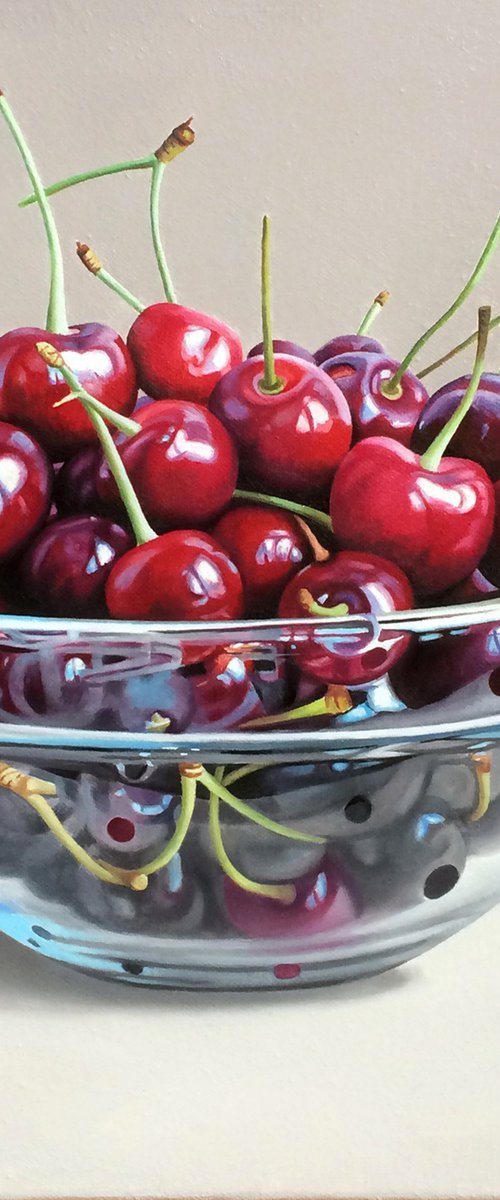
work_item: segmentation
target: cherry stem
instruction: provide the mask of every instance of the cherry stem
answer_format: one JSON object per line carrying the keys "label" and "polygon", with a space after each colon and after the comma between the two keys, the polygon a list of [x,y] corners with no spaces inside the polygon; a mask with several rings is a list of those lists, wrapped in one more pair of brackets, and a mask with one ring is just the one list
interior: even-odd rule
{"label": "cherry stem", "polygon": [[491,308],[487,306],[479,307],[476,356],[473,371],[466,391],[460,403],[453,414],[421,457],[421,464],[424,469],[431,471],[436,471],[451,440],[471,406],[474,400],[480,381],[483,370],[491,315]]}
{"label": "cherry stem", "polygon": [[112,275],[105,269],[101,261],[93,250],[85,243],[77,241],[76,246],[76,251],[80,260],[90,273],[100,280],[105,285],[139,313],[144,311],[145,305]]}
{"label": "cherry stem", "polygon": [[[109,165],[73,175],[55,182],[44,189],[46,196],[51,196],[79,184],[90,180],[123,172],[152,168],[155,160],[154,153],[144,157]],[[32,193],[18,202],[19,207],[24,208],[36,202],[37,196]]]}
{"label": "cherry stem", "polygon": [[46,327],[49,331],[64,334],[68,332],[68,324],[65,301],[63,258],[55,221],[37,168],[23,134],[14,116],[6,97],[0,91],[0,109],[16,144],[34,189],[34,198],[38,203],[44,226],[48,245],[50,264],[50,283]]}
{"label": "cherry stem", "polygon": [[258,386],[260,391],[265,394],[279,394],[283,389],[283,381],[276,375],[272,331],[271,304],[270,295],[270,223],[269,216],[265,213],[262,224],[261,253],[261,303],[264,367],[264,375]]}
{"label": "cherry stem", "polygon": [[477,804],[470,816],[470,821],[476,822],[482,818],[488,810],[491,800],[491,755],[487,753],[472,753],[471,758],[474,765],[478,790],[478,799]]}
{"label": "cherry stem", "polygon": [[[282,713],[269,715],[251,720],[240,726],[241,729],[251,728],[255,729],[284,723],[288,723],[298,720],[314,718],[320,716],[335,716],[348,711],[353,708],[350,692],[342,685],[331,685],[323,697]],[[227,781],[234,782],[233,776],[229,776]]]}
{"label": "cherry stem", "polygon": [[217,771],[215,777],[202,766],[199,777],[199,781],[209,793],[213,793],[236,812],[270,832],[295,841],[316,844],[323,844],[326,839],[322,836],[303,833],[288,826],[274,821],[233,795],[217,776]]}
{"label": "cherry stem", "polygon": [[[54,409],[60,408],[75,399],[80,399],[91,405],[94,412],[101,416],[104,420],[111,424],[127,437],[133,436],[142,431],[143,426],[131,418],[127,418],[111,409],[100,401],[92,397],[79,384],[78,388],[72,388],[71,392],[65,397],[53,404]],[[64,368],[60,368],[60,373],[68,380]]]}
{"label": "cherry stem", "polygon": [[293,501],[272,495],[257,493],[243,489],[236,489],[233,494],[233,498],[243,500],[257,504],[266,504],[284,509],[324,527],[331,535],[332,527],[330,517],[325,513],[309,506],[299,504]]}
{"label": "cherry stem", "polygon": [[212,844],[216,858],[223,871],[239,888],[266,898],[278,901],[286,905],[292,904],[296,898],[296,890],[293,884],[265,884],[256,882],[243,875],[234,865],[229,858],[225,849],[222,837],[219,814],[220,802],[217,795],[211,790],[209,804],[209,825]]}
{"label": "cherry stem", "polygon": [[368,332],[374,320],[390,298],[390,294],[387,290],[383,290],[377,295],[367,311],[357,330],[357,336],[362,335]]}
{"label": "cherry stem", "polygon": [[315,562],[326,562],[330,557],[330,553],[318,540],[308,524],[301,516],[296,515],[296,520],[306,537],[313,554]]}
{"label": "cherry stem", "polygon": [[169,864],[175,855],[180,850],[189,830],[195,807],[197,788],[197,775],[185,775],[181,768],[181,799],[180,812],[177,820],[174,834],[159,855],[148,863],[140,868],[141,874],[148,876],[162,869]]}
{"label": "cherry stem", "polygon": [[335,618],[349,615],[349,609],[347,604],[341,603],[333,607],[326,607],[315,601],[311,593],[307,589],[303,588],[299,590],[299,601],[302,607],[312,616]]}
{"label": "cherry stem", "polygon": [[150,225],[154,251],[166,299],[169,303],[176,303],[176,298],[173,286],[161,240],[159,220],[159,200],[162,180],[165,168],[165,163],[159,159],[155,158],[152,170],[149,207],[150,215]]}
{"label": "cherry stem", "polygon": [[[418,378],[423,379],[432,372],[440,367],[462,351],[477,341],[477,329],[469,336],[435,361],[418,373]],[[498,315],[489,322],[489,333],[500,324],[500,315]]]}
{"label": "cherry stem", "polygon": [[60,372],[74,395],[83,405],[96,431],[128,516],[138,545],[144,544],[155,539],[157,535],[150,525],[145,516],[134,488],[130,480],[118,450],[102,417],[95,407],[99,402],[81,387],[74,373],[67,367],[61,354],[48,343],[41,342],[37,344],[37,349],[46,364]]}
{"label": "cherry stem", "polygon": [[500,239],[500,214],[499,214],[481,255],[468,280],[453,303],[414,344],[392,377],[382,387],[383,394],[389,397],[398,393],[400,382],[405,372],[427,342],[455,313],[468,297],[488,264]]}

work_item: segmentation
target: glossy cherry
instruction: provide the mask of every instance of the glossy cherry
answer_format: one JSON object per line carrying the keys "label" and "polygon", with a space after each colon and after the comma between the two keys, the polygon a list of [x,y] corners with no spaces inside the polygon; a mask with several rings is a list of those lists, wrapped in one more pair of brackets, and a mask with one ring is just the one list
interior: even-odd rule
{"label": "glossy cherry", "polygon": [[390,673],[391,684],[397,696],[409,709],[417,709],[439,702],[486,673],[499,668],[500,662],[500,626],[492,622],[458,631],[446,631],[428,640],[425,636],[415,641],[405,658]]}
{"label": "glossy cherry", "polygon": [[35,327],[22,327],[9,331],[0,336],[0,415],[2,412],[3,404],[2,400],[3,394],[3,383],[7,366],[12,356],[20,349],[25,346],[29,346],[33,344],[33,339],[39,336],[40,330]]}
{"label": "glossy cherry", "polygon": [[205,659],[203,674],[194,676],[192,681],[194,698],[194,712],[191,726],[196,730],[234,729],[245,721],[263,715],[265,711],[261,700],[252,682],[249,670],[243,659],[226,651],[222,651]]}
{"label": "glossy cherry", "polygon": [[[480,569],[476,569],[467,577],[459,583],[441,594],[433,597],[433,604],[453,605],[458,604],[467,604],[489,599],[493,599],[500,595],[500,588],[490,581]],[[483,567],[486,561],[483,560]]]}
{"label": "glossy cherry", "polygon": [[135,364],[140,386],[152,397],[188,399],[198,403],[206,403],[216,383],[233,367],[244,359],[240,338],[230,327],[215,318],[175,303],[159,303],[147,307],[138,315],[128,334],[127,344]]}
{"label": "glossy cherry", "polygon": [[440,592],[464,579],[478,566],[489,544],[493,528],[494,502],[493,486],[481,466],[463,459],[442,458],[435,470],[426,469],[417,454],[392,439],[384,438],[368,438],[355,445],[338,469],[332,486],[330,508],[336,538],[340,545],[381,555],[398,564],[407,574],[419,594],[427,595]]}
{"label": "glossy cherry", "polygon": [[128,551],[112,568],[106,587],[106,601],[110,616],[121,619],[144,619],[184,621],[202,620],[231,620],[242,616],[244,602],[242,582],[239,573],[229,557],[211,536],[193,530],[178,530],[160,536]]}
{"label": "glossy cherry", "polygon": [[[273,339],[272,343],[275,354],[284,354],[288,356],[295,357],[308,362],[315,362],[315,358],[313,354],[298,343],[291,341],[280,339]],[[263,342],[259,342],[248,351],[247,358],[255,357],[259,357],[263,356],[264,346]]]}
{"label": "glossy cherry", "polygon": [[[500,479],[500,374],[483,374],[472,406],[451,441],[449,447],[449,453],[457,457],[465,457],[479,463],[494,482]],[[448,382],[431,396],[414,430],[412,446],[418,453],[423,453],[446,423],[462,399],[470,381],[470,375]]]}
{"label": "glossy cherry", "polygon": [[266,617],[275,615],[280,596],[287,582],[312,559],[313,553],[307,536],[297,519],[292,515],[273,507],[240,504],[232,508],[220,518],[213,530],[213,535],[228,553],[238,569],[242,578],[245,597],[245,616],[250,617]]}
{"label": "glossy cherry", "polygon": [[104,592],[105,584],[113,565],[132,545],[131,537],[118,525],[101,516],[80,515],[51,521],[38,535],[24,555],[20,564],[20,578],[23,586],[39,612],[60,616],[79,616],[94,617],[105,613]]}
{"label": "glossy cherry", "polygon": [[54,498],[58,511],[62,515],[73,515],[77,513],[101,514],[103,507],[102,501],[98,492],[98,474],[102,461],[102,451],[99,444],[85,447],[70,458],[61,466],[56,475],[54,487]]}
{"label": "glossy cherry", "polygon": [[355,353],[385,355],[385,350],[381,343],[377,340],[364,335],[354,334],[338,335],[324,343],[314,354],[314,359],[317,365],[322,365],[327,361],[337,356]]}
{"label": "glossy cherry", "polygon": [[26,431],[5,422],[0,422],[0,561],[8,559],[36,532],[49,511],[53,478],[51,466],[42,448]]}
{"label": "glossy cherry", "polygon": [[351,419],[347,404],[337,385],[318,367],[295,358],[278,355],[275,359],[275,370],[283,385],[282,390],[275,394],[266,394],[262,389],[264,374],[264,357],[248,359],[222,379],[211,396],[210,407],[226,427],[236,442],[247,479],[261,487],[297,496],[300,500],[315,496],[330,485],[335,469],[349,448],[351,440]]}
{"label": "glossy cherry", "polygon": [[[141,409],[139,415],[142,431],[121,443],[122,458],[146,516],[157,530],[202,526],[215,519],[231,500],[237,480],[238,462],[233,442],[221,422],[208,410],[187,401],[156,401]],[[107,462],[102,460],[98,476],[98,490],[103,501],[120,504],[117,488]]]}
{"label": "glossy cherry", "polygon": [[404,445],[409,445],[415,425],[428,399],[427,390],[417,377],[408,371],[401,377],[397,398],[384,394],[383,385],[393,376],[398,365],[397,361],[387,356],[370,353],[350,353],[323,361],[322,367],[343,393],[349,406],[353,425],[353,441],[372,436],[390,436]]}
{"label": "glossy cherry", "polygon": [[[53,405],[68,395],[68,387],[58,372],[44,363],[36,350],[36,343],[47,338],[47,331],[40,330],[31,344],[21,348],[10,358],[5,373],[1,415],[8,420],[16,421],[36,436],[54,461],[62,461],[88,443],[96,443],[96,434],[86,413],[76,398],[57,408]],[[91,391],[92,395],[114,411],[127,415],[134,407],[137,391],[134,367],[123,340],[111,327],[97,324],[76,326],[66,334],[51,334],[51,343],[64,354],[65,360],[77,378],[80,385]]]}
{"label": "glossy cherry", "polygon": [[482,570],[495,587],[500,587],[500,480],[494,486],[495,515],[492,535],[481,565]]}
{"label": "glossy cherry", "polygon": [[296,891],[296,900],[289,904],[244,890],[229,878],[224,879],[224,899],[227,915],[232,925],[241,932],[251,937],[291,937],[295,935],[309,935],[339,928],[353,920],[356,914],[355,905],[343,877],[336,864],[325,858],[321,864],[306,874],[292,881]]}
{"label": "glossy cherry", "polygon": [[[308,636],[303,633],[295,639],[294,659],[303,671],[330,684],[338,683],[349,687],[362,686],[386,674],[407,649],[410,638],[408,633],[393,628],[379,630],[376,620],[378,616],[411,609],[414,602],[413,591],[404,573],[394,564],[372,554],[340,552],[327,562],[310,564],[294,577],[285,589],[279,607],[280,618],[318,616],[323,608],[325,617],[339,605],[347,607],[349,617],[369,617],[367,631],[351,632],[343,621],[337,635],[329,625],[328,633],[322,633],[320,627]],[[314,608],[309,602],[309,597],[315,604]]]}

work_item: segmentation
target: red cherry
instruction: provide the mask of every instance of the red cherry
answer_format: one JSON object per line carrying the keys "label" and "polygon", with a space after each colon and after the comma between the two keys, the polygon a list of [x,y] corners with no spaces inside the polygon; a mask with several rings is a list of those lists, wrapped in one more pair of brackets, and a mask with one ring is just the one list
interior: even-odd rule
{"label": "red cherry", "polygon": [[326,858],[318,867],[292,882],[296,890],[296,897],[292,904],[288,904],[244,890],[227,877],[224,878],[224,898],[227,914],[232,925],[241,932],[251,937],[291,937],[297,935],[310,935],[341,927],[353,920],[356,914],[355,905],[337,866]]}
{"label": "red cherry", "polygon": [[[142,431],[131,438],[121,440],[121,456],[146,515],[154,527],[162,530],[206,524],[215,519],[231,499],[237,482],[238,464],[235,448],[224,426],[210,411],[187,401],[156,401],[144,407],[139,414]],[[107,462],[101,460],[97,484],[101,499],[120,505],[117,488]]]}
{"label": "red cherry", "polygon": [[321,365],[328,360],[339,355],[355,353],[386,354],[380,342],[364,335],[354,334],[336,336],[326,342],[315,352],[314,357],[317,365]]}
{"label": "red cherry", "polygon": [[[44,363],[36,349],[36,341],[47,341],[47,331],[39,330],[29,344],[25,345],[10,358],[5,374],[1,414],[5,419],[17,422],[36,436],[55,462],[63,460],[86,444],[96,442],[96,433],[82,405],[75,399],[58,408],[53,405],[68,394],[68,386],[57,371]],[[96,323],[73,327],[68,334],[50,334],[51,343],[64,354],[65,361],[77,377],[80,384],[91,392],[93,396],[115,411],[128,415],[133,409],[137,392],[134,367],[124,342],[110,327]]]}
{"label": "red cherry", "polygon": [[[414,601],[413,593],[407,578],[398,567],[372,554],[340,552],[327,562],[311,564],[294,577],[285,589],[279,607],[280,617],[304,617],[309,615],[300,593],[305,589],[316,603],[328,610],[340,604],[348,605],[349,616],[369,614],[377,615],[412,609]],[[327,682],[353,686],[362,686],[384,675],[404,653],[410,641],[409,633],[378,630],[376,626],[369,632],[348,634],[345,629],[336,636],[331,629],[324,634],[318,629],[311,637],[297,639],[293,657],[303,671]]]}
{"label": "red cherry", "polygon": [[263,715],[265,711],[261,698],[253,685],[249,668],[242,658],[229,652],[219,652],[204,661],[204,673],[193,677],[194,713],[192,725],[197,731],[236,728],[244,721]]}
{"label": "red cherry", "polygon": [[22,327],[7,332],[0,337],[0,416],[3,412],[3,384],[6,370],[10,360],[16,352],[25,346],[33,345],[34,339],[38,338],[40,334],[40,330],[35,327]]}
{"label": "red cherry", "polygon": [[330,508],[336,538],[342,546],[361,549],[381,555],[397,563],[408,575],[418,593],[425,595],[440,592],[462,580],[476,568],[487,548],[493,528],[494,508],[494,487],[479,465],[463,459],[443,458],[435,470],[424,469],[417,454],[389,438],[370,438],[360,442],[352,449],[338,469],[332,486]]}
{"label": "red cherry", "polygon": [[[449,444],[449,453],[457,457],[465,457],[479,463],[494,482],[500,478],[500,374],[483,374],[473,404]],[[412,446],[418,453],[423,453],[444,426],[462,399],[470,381],[470,376],[464,376],[443,386],[429,399],[414,431]]]}
{"label": "red cherry", "polygon": [[500,643],[498,624],[485,624],[460,631],[444,632],[428,641],[424,638],[416,640],[406,657],[391,671],[390,680],[396,694],[409,709],[416,709],[439,702],[486,673],[498,667],[500,660]]}
{"label": "red cherry", "polygon": [[52,521],[37,537],[23,557],[20,564],[20,576],[26,590],[33,599],[39,611],[58,616],[96,616],[105,612],[104,595],[105,584],[114,563],[131,545],[131,538],[121,527],[102,517],[82,515]]}
{"label": "red cherry", "polygon": [[239,570],[243,583],[245,598],[245,616],[250,617],[265,617],[274,615],[284,586],[313,557],[311,547],[306,535],[295,517],[271,506],[237,505],[221,517],[213,531],[214,536],[227,552]]}
{"label": "red cherry", "polygon": [[[273,349],[276,354],[283,354],[309,362],[315,363],[315,357],[306,349],[299,344],[292,341],[277,339],[273,339],[272,343]],[[247,358],[256,357],[262,357],[264,350],[263,342],[259,342],[248,351]]]}
{"label": "red cherry", "polygon": [[210,400],[210,408],[220,419],[232,435],[240,451],[242,463],[248,475],[261,486],[298,495],[302,499],[320,493],[330,484],[335,468],[348,450],[351,439],[351,419],[346,401],[338,388],[319,367],[279,354],[275,359],[275,369],[278,377],[283,383],[282,390],[274,394],[264,394],[261,389],[264,376],[264,358],[249,359],[233,369],[216,387]]}
{"label": "red cherry", "polygon": [[85,447],[66,461],[57,472],[54,488],[54,499],[59,513],[63,515],[73,515],[77,513],[85,513],[98,514],[102,509],[102,502],[98,493],[97,486],[98,471],[102,461],[102,451],[99,445]]}
{"label": "red cherry", "polygon": [[135,320],[128,334],[127,344],[135,364],[140,385],[150,396],[184,398],[200,403],[205,403],[219,379],[244,358],[239,336],[224,323],[215,318],[175,303],[158,303],[143,310]]}
{"label": "red cherry", "polygon": [[492,536],[485,555],[481,565],[487,577],[496,587],[500,587],[500,480],[494,486],[495,513],[493,531]]}
{"label": "red cherry", "polygon": [[51,466],[43,450],[27,432],[4,422],[0,422],[0,561],[8,558],[21,547],[26,540],[35,533],[49,511],[53,476]]}
{"label": "red cherry", "polygon": [[392,377],[398,366],[397,361],[385,355],[350,353],[324,361],[322,367],[344,394],[350,409],[353,425],[353,442],[371,436],[390,436],[404,445],[409,445],[415,425],[428,399],[428,394],[424,386],[416,376],[409,371],[404,372],[400,384],[401,394],[396,398],[385,396],[381,385]]}
{"label": "red cherry", "polygon": [[106,601],[110,615],[117,619],[192,620],[232,620],[242,616],[244,602],[242,582],[236,567],[215,540],[206,534],[191,530],[181,530],[164,534],[128,551],[113,567],[106,585]]}
{"label": "red cherry", "polygon": [[477,568],[472,574],[453,587],[448,589],[440,595],[433,598],[433,602],[445,605],[467,604],[486,599],[492,599],[500,595],[500,590]]}

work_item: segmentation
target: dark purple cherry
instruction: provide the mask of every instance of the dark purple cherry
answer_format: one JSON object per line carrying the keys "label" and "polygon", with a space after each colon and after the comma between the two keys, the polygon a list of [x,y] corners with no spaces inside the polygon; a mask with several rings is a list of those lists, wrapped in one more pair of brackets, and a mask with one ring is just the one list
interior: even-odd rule
{"label": "dark purple cherry", "polygon": [[384,347],[375,339],[359,334],[348,334],[335,337],[326,342],[315,352],[314,359],[317,365],[322,365],[328,360],[340,355],[356,353],[385,354]]}
{"label": "dark purple cherry", "polygon": [[[314,355],[299,344],[292,341],[279,339],[273,339],[273,349],[276,354],[282,354],[301,359],[308,362],[315,362]],[[259,342],[248,351],[247,358],[263,356],[264,346],[263,342]]]}
{"label": "dark purple cherry", "polygon": [[[470,459],[480,464],[493,482],[500,480],[500,374],[483,374],[473,404],[449,444],[448,452],[452,456]],[[423,454],[456,410],[465,393],[470,380],[470,374],[446,384],[430,397],[414,430],[412,446],[418,453]]]}
{"label": "dark purple cherry", "polygon": [[20,577],[24,587],[39,611],[58,616],[83,616],[89,617],[105,614],[104,592],[107,579],[116,561],[133,545],[130,536],[118,525],[103,517],[83,515],[54,520],[43,529],[24,555],[20,565]]}

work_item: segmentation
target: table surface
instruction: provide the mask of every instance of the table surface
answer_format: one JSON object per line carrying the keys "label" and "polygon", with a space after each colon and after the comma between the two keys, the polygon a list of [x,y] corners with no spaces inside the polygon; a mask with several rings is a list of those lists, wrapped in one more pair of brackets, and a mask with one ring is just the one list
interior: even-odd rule
{"label": "table surface", "polygon": [[304,992],[207,995],[162,992],[92,981],[0,938],[0,1059],[3,1096],[0,1108],[0,1197],[93,1196],[308,1196],[500,1196],[500,908],[419,960],[373,980]]}

